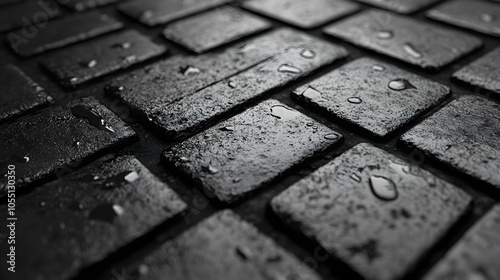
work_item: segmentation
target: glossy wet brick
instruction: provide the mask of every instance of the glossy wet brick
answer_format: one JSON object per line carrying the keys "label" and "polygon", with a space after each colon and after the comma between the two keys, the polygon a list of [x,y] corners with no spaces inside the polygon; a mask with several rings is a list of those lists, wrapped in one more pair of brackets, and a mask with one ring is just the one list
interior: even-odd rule
{"label": "glossy wet brick", "polygon": [[61,14],[61,10],[54,2],[48,1],[28,1],[21,4],[2,8],[0,11],[0,32],[10,31],[27,25],[36,24],[38,19],[38,21],[45,22]]}
{"label": "glossy wet brick", "polygon": [[250,0],[243,3],[243,7],[250,10],[276,19],[301,28],[313,28],[347,15],[353,13],[359,9],[359,5],[348,1],[340,0],[315,0],[303,1],[281,0]]}
{"label": "glossy wet brick", "polygon": [[202,53],[214,48],[231,42],[236,40],[265,30],[271,28],[271,25],[266,21],[253,15],[231,7],[222,7],[197,16],[178,21],[169,25],[162,33],[166,38],[175,42],[197,53]]}
{"label": "glossy wet brick", "polygon": [[486,1],[453,0],[453,1],[446,2],[428,11],[427,16],[433,19],[465,28],[493,36],[500,37],[500,4]]}
{"label": "glossy wet brick", "polygon": [[368,10],[331,25],[324,29],[325,33],[350,42],[356,45],[400,60],[407,63],[429,70],[437,70],[443,67],[482,46],[482,40],[462,32],[406,17],[376,10]]}
{"label": "glossy wet brick", "polygon": [[[58,170],[70,168],[79,165],[82,161],[119,145],[124,144],[135,137],[135,132],[112,112],[92,97],[88,97],[73,101],[63,107],[55,107],[30,117],[24,118],[14,123],[5,125],[0,128],[0,139],[2,148],[0,152],[0,167],[5,168],[10,164],[15,164],[17,176],[16,188],[21,188],[58,174]],[[0,186],[0,196],[6,192],[7,181],[1,181]]]}
{"label": "glossy wet brick", "polygon": [[70,87],[74,87],[82,84],[88,81],[111,73],[117,70],[126,68],[136,64],[160,55],[166,52],[167,48],[154,42],[149,38],[141,34],[134,30],[124,31],[124,32],[108,36],[86,43],[79,44],[62,50],[41,59],[41,65],[51,73],[63,86]]}
{"label": "glossy wet brick", "polygon": [[[63,179],[46,184],[18,201],[16,215],[18,219],[16,242],[16,253],[24,257],[17,259],[16,266],[30,268],[15,271],[17,279],[68,279],[86,266],[102,260],[112,253],[150,231],[157,226],[171,219],[186,209],[186,205],[167,185],[162,182],[134,157],[124,156],[84,170]],[[1,218],[5,220],[8,212],[2,211]],[[1,260],[6,261],[6,255],[2,254]],[[3,270],[0,275],[7,273],[11,273]],[[44,252],[42,257],[38,252]]]}
{"label": "glossy wet brick", "polygon": [[439,2],[441,0],[356,0],[358,1],[392,11],[403,14],[409,14],[415,12],[424,8],[428,6]]}
{"label": "glossy wet brick", "polygon": [[176,280],[219,279],[231,279],[254,280],[276,279],[319,280],[319,276],[312,270],[294,256],[283,249],[272,240],[261,233],[251,224],[243,220],[230,210],[223,210],[207,218],[179,236],[163,245],[157,252],[145,259],[143,266],[149,271],[138,279],[163,279],[167,274],[169,279]]}
{"label": "glossy wet brick", "polygon": [[25,38],[22,29],[14,31],[7,36],[7,40],[11,48],[20,56],[26,57],[41,53],[49,50],[59,48],[119,29],[123,27],[123,23],[120,22],[107,15],[101,14],[97,12],[87,12],[89,13],[77,14],[73,16],[51,21],[43,27],[34,27],[37,31],[36,35],[31,38]]}
{"label": "glossy wet brick", "polygon": [[197,182],[209,193],[213,193],[222,202],[230,203],[242,198],[251,192],[266,185],[290,168],[340,142],[341,135],[308,117],[274,100],[268,100],[254,107],[176,145],[169,150],[165,151],[163,155],[170,163]]}
{"label": "glossy wet brick", "polygon": [[423,280],[460,279],[500,279],[500,270],[497,261],[500,257],[500,238],[498,234],[500,231],[500,205],[497,205],[471,228],[446,255],[430,272]]}
{"label": "glossy wet brick", "polygon": [[0,92],[0,123],[20,116],[29,112],[35,110],[48,106],[53,102],[53,98],[46,93],[46,91],[30,78],[16,66],[12,65],[4,65],[0,67],[0,83],[1,87]]}
{"label": "glossy wet brick", "polygon": [[80,12],[83,11],[90,9],[96,8],[101,6],[110,4],[118,2],[123,0],[57,0],[60,4],[72,10]]}
{"label": "glossy wet brick", "polygon": [[382,62],[367,58],[361,58],[339,68],[295,90],[294,95],[300,102],[321,110],[343,121],[360,128],[377,138],[386,137],[405,126],[409,122],[435,106],[450,94],[450,88],[440,84]]}
{"label": "glossy wet brick", "polygon": [[[498,190],[500,186],[500,144],[498,137],[500,133],[500,105],[481,97],[473,96],[464,96],[454,101],[403,135],[400,140],[404,145],[421,150],[428,156],[434,158],[450,167],[491,185]],[[488,188],[484,184],[482,187]]]}
{"label": "glossy wet brick", "polygon": [[227,3],[231,0],[202,0],[180,1],[174,1],[142,0],[137,0],[135,1],[131,1],[119,5],[119,10],[126,15],[131,17],[148,26],[154,26],[167,23],[176,20],[198,13],[202,12],[208,9],[214,8]]}
{"label": "glossy wet brick", "polygon": [[272,210],[289,226],[315,241],[331,254],[346,263],[367,280],[388,280],[401,279],[417,262],[450,228],[465,212],[471,200],[467,194],[456,187],[445,182],[417,166],[412,165],[369,144],[362,143],[357,145],[281,193],[271,201]]}
{"label": "glossy wet brick", "polygon": [[485,93],[488,91],[500,94],[500,47],[499,47],[482,57],[463,67],[453,74],[453,78],[457,80],[468,84],[472,86],[476,87],[475,92],[480,93]]}

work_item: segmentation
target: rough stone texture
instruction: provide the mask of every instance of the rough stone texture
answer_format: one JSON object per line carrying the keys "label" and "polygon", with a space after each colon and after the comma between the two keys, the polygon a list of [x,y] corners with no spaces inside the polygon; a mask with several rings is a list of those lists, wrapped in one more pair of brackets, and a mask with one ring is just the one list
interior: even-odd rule
{"label": "rough stone texture", "polygon": [[[170,188],[163,183],[136,159],[132,157],[125,156],[110,161],[43,186],[17,201],[16,210],[16,256],[16,279],[37,279],[41,280],[68,279],[76,274],[78,270],[103,259],[110,254],[178,214],[187,207]],[[0,275],[1,279],[12,279],[9,271],[2,269]],[[7,211],[2,211],[0,217],[5,221],[7,217]],[[2,264],[6,262],[6,254],[1,255]]]}
{"label": "rough stone texture", "polygon": [[435,3],[436,3],[442,0],[356,0],[358,1],[385,9],[395,12],[403,14],[409,14],[415,12]]}
{"label": "rough stone texture", "polygon": [[204,279],[209,280],[230,279],[253,280],[284,279],[309,280],[320,280],[318,275],[295,257],[280,247],[271,239],[263,235],[252,225],[244,221],[230,210],[224,210],[213,215],[182,234],[178,237],[164,244],[157,252],[147,258],[142,266],[148,268],[147,274],[143,274],[139,279],[163,279],[167,277],[172,280],[193,280]]}
{"label": "rough stone texture", "polygon": [[[20,188],[56,174],[58,170],[70,166],[74,166],[83,160],[133,139],[136,135],[132,129],[107,108],[101,104],[93,97],[87,97],[78,100],[74,100],[64,107],[55,107],[30,117],[24,118],[14,123],[2,126],[0,130],[0,167],[5,170],[9,164],[15,164],[17,177],[16,188]],[[75,108],[88,108],[92,110],[83,115],[79,114],[74,115]],[[5,193],[8,181],[2,180],[0,184],[0,196]]]}
{"label": "rough stone texture", "polygon": [[476,279],[480,280],[487,279],[500,279],[500,268],[498,265],[498,259],[500,259],[500,238],[498,234],[500,231],[500,205],[496,205],[491,211],[469,230],[447,254],[430,272],[424,279],[429,280],[455,279],[457,280]]}
{"label": "rough stone texture", "polygon": [[39,109],[48,106],[53,103],[52,97],[47,94],[45,90],[23,73],[18,67],[11,65],[0,66],[0,123],[18,117],[31,111]]}
{"label": "rough stone texture", "polygon": [[428,11],[426,15],[431,18],[440,21],[461,27],[469,29],[493,36],[500,37],[500,6],[496,3],[484,1],[455,0],[453,1],[446,2]]}
{"label": "rough stone texture", "polygon": [[[49,20],[53,18],[61,15],[60,10],[56,8],[56,4],[50,1],[40,1],[41,5],[40,6],[39,1],[28,1],[21,4],[8,7],[5,7],[0,10],[0,32],[8,31],[28,25],[27,23],[32,24],[34,23],[34,20],[39,19],[35,15],[43,13],[45,15],[43,19]],[[27,20],[28,21],[23,21],[23,18]]]}
{"label": "rough stone texture", "polygon": [[[364,143],[356,146],[281,193],[271,201],[271,207],[288,225],[318,243],[327,251],[349,265],[367,280],[388,280],[399,279],[417,262],[419,257],[432,247],[459,218],[466,210],[471,200],[466,193],[416,166],[412,166],[384,151]],[[379,198],[374,191],[376,185],[396,192],[396,197],[391,200]]]}
{"label": "rough stone texture", "polygon": [[88,43],[84,43],[71,47],[67,48],[45,57],[41,61],[41,65],[51,73],[64,87],[75,87],[91,80],[111,73],[117,70],[126,68],[162,54],[166,52],[167,48],[151,41],[151,39],[134,30],[124,31],[124,32],[98,39]]}
{"label": "rough stone texture", "polygon": [[162,33],[166,38],[175,42],[197,53],[202,53],[219,46],[227,44],[233,41],[265,30],[271,28],[270,24],[262,19],[255,16],[232,7],[223,7],[197,16],[178,21],[169,25]]}
{"label": "rough stone texture", "polygon": [[74,11],[78,11],[79,12],[110,4],[118,2],[123,0],[57,0],[60,4]]}
{"label": "rough stone texture", "polygon": [[250,10],[267,16],[272,17],[298,27],[307,29],[317,27],[331,21],[355,12],[359,9],[359,5],[348,1],[338,0],[315,0],[303,1],[281,0],[250,0],[243,3],[243,7]]}
{"label": "rough stone texture", "polygon": [[31,38],[25,38],[22,29],[14,31],[7,36],[8,43],[15,53],[23,57],[27,57],[44,52],[48,50],[59,48],[113,31],[124,27],[122,23],[106,15],[95,12],[90,12],[82,14],[77,14],[57,20],[48,22],[43,28],[38,28],[35,36]]}
{"label": "rough stone texture", "polygon": [[445,86],[411,73],[373,59],[361,58],[339,68],[326,75],[303,86],[294,91],[294,96],[307,105],[320,109],[347,123],[356,125],[375,137],[380,138],[387,137],[439,103],[450,94],[450,89]]}
{"label": "rough stone texture", "polygon": [[421,150],[427,156],[434,158],[451,167],[477,179],[490,184],[500,190],[500,145],[500,105],[477,96],[463,96],[448,105],[403,135],[400,140],[404,145]]}
{"label": "rough stone texture", "polygon": [[[500,46],[484,56],[469,64],[459,70],[453,74],[453,78],[457,80],[461,81],[476,87],[500,94]],[[476,93],[478,90],[476,88]]]}
{"label": "rough stone texture", "polygon": [[130,1],[119,5],[119,11],[132,18],[150,27],[163,24],[195,14],[230,2],[232,0],[202,0],[180,1],[169,1],[147,0],[139,0],[135,1]]}
{"label": "rough stone texture", "polygon": [[324,29],[325,33],[350,42],[356,45],[400,60],[419,67],[430,70],[437,70],[482,46],[482,41],[477,38],[456,30],[440,27],[436,25],[383,11],[368,10],[331,25]]}
{"label": "rough stone texture", "polygon": [[200,184],[207,191],[214,194],[221,202],[232,203],[275,179],[284,172],[308,158],[340,142],[341,135],[306,116],[274,100],[268,100],[201,133],[196,135],[164,152],[163,156],[172,164]]}

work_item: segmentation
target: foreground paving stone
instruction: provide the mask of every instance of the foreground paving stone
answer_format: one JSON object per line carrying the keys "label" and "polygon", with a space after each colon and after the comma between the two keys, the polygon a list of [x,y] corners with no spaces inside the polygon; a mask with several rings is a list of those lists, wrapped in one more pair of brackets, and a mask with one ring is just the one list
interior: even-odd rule
{"label": "foreground paving stone", "polygon": [[500,269],[497,261],[500,257],[500,238],[497,233],[500,232],[500,205],[496,205],[492,210],[467,232],[447,254],[430,272],[424,279],[429,280],[455,279],[459,280],[472,279],[500,279]]}
{"label": "foreground paving stone", "polygon": [[[135,132],[112,112],[92,97],[88,97],[73,101],[63,107],[55,107],[32,116],[20,120],[14,123],[2,126],[0,130],[0,167],[6,170],[7,166],[12,164],[16,166],[17,181],[16,188],[18,189],[55,175],[58,170],[68,166],[73,166],[84,160],[103,152],[108,149],[114,148],[135,138]],[[6,194],[7,182],[3,179],[0,183],[0,196]]]}
{"label": "foreground paving stone", "polygon": [[101,6],[110,4],[118,2],[123,0],[57,0],[59,4],[63,5],[68,8],[75,11],[79,12],[84,11],[90,9],[96,8]]}
{"label": "foreground paving stone", "polygon": [[173,280],[222,279],[262,280],[275,279],[320,280],[318,275],[295,257],[280,247],[271,239],[263,235],[252,225],[244,221],[230,210],[224,210],[213,215],[182,234],[178,237],[166,243],[155,253],[147,258],[142,266],[147,268],[147,273],[139,276],[139,279],[162,279],[166,277]]}
{"label": "foreground paving stone", "polygon": [[380,149],[364,143],[356,146],[281,193],[271,201],[272,210],[288,225],[318,243],[328,252],[346,263],[367,280],[388,280],[401,279],[426,251],[430,249],[465,212],[471,200],[466,193],[416,166],[412,166]]}
{"label": "foreground paving stone", "polygon": [[450,89],[445,86],[411,73],[373,59],[361,58],[339,68],[295,90],[293,94],[300,102],[326,112],[341,120],[359,127],[375,137],[380,138],[387,137],[439,103],[450,94]]}
{"label": "foreground paving stone", "polygon": [[472,86],[478,87],[495,93],[500,94],[500,79],[497,77],[500,77],[500,48],[497,48],[492,51],[484,56],[469,64],[459,70],[453,74],[453,78],[459,81],[464,82]]}
{"label": "foreground paving stone", "polygon": [[[14,29],[29,25],[34,24],[36,19],[40,20],[40,14],[44,14],[43,19],[46,21],[61,15],[60,9],[57,9],[55,3],[48,1],[27,1],[21,4],[5,7],[0,10],[0,32],[10,31]],[[5,2],[6,1],[1,1],[0,6]]]}
{"label": "foreground paving stone", "polygon": [[356,45],[400,60],[407,63],[429,70],[437,70],[473,51],[482,46],[482,40],[457,30],[440,27],[436,25],[397,15],[386,12],[373,10],[368,10],[328,26],[323,30],[327,34],[345,40]]}
{"label": "foreground paving stone", "polygon": [[[163,183],[136,159],[126,156],[112,160],[57,181],[44,185],[17,201],[16,210],[16,254],[23,257],[16,258],[16,279],[68,279],[76,274],[82,268],[102,260],[110,254],[148,232],[158,225],[173,218],[187,207],[169,187]],[[0,273],[3,279],[10,279],[6,273],[12,273],[4,269]],[[0,215],[4,221],[7,217],[7,211],[2,211]],[[7,256],[3,253],[0,259],[5,264]],[[22,267],[31,269],[18,269]]]}
{"label": "foreground paving stone", "polygon": [[45,90],[20,70],[17,66],[11,65],[2,65],[0,68],[0,84],[2,87],[0,97],[0,123],[5,121],[10,120],[32,111],[48,106],[53,103],[53,98],[46,93]]}
{"label": "foreground paving stone", "polygon": [[494,188],[500,189],[500,143],[498,139],[500,132],[500,105],[477,96],[464,96],[454,101],[403,135],[400,140],[403,145],[421,150],[427,156],[434,158],[448,166],[474,178],[489,184]]}
{"label": "foreground paving stone", "polygon": [[424,8],[432,4],[439,2],[441,0],[356,0],[361,2],[375,6],[395,12],[403,14],[409,14],[415,12]]}
{"label": "foreground paving stone", "polygon": [[164,152],[163,156],[172,164],[200,184],[207,191],[214,194],[222,202],[231,203],[264,186],[292,167],[338,143],[343,139],[341,135],[306,116],[274,100],[268,100],[199,134],[194,136]]}
{"label": "foreground paving stone", "polygon": [[348,1],[338,0],[316,0],[302,1],[280,0],[252,0],[243,2],[243,7],[247,9],[285,22],[298,27],[307,29],[317,27],[331,21],[355,12],[359,9],[359,5]]}

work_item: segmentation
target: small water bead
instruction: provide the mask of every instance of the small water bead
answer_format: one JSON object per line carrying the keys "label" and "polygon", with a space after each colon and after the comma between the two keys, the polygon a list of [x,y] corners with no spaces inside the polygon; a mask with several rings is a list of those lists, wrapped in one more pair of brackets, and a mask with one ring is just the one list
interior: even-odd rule
{"label": "small water bead", "polygon": [[374,194],[379,198],[383,200],[393,200],[397,198],[398,194],[395,184],[390,180],[382,176],[377,176],[375,175],[370,177],[369,182],[370,182],[370,186]]}
{"label": "small water bead", "polygon": [[113,128],[109,126],[102,116],[95,109],[85,106],[81,105],[77,105],[73,107],[72,106],[71,111],[74,116],[78,118],[83,118],[88,120],[90,124],[101,130],[114,133],[115,132]]}
{"label": "small water bead", "polygon": [[286,64],[282,64],[278,69],[279,72],[286,73],[295,74],[299,74],[303,71],[302,70],[294,66]]}
{"label": "small water bead", "polygon": [[188,75],[198,74],[201,73],[201,70],[198,68],[192,66],[188,66],[186,67],[181,69],[181,72],[182,74],[187,76]]}
{"label": "small water bead", "polygon": [[94,59],[89,61],[84,62],[80,62],[80,65],[83,67],[90,68],[94,68],[97,64],[97,60]]}
{"label": "small water bead", "polygon": [[414,46],[408,43],[407,42],[404,46],[404,50],[410,55],[415,58],[422,58],[423,56],[420,52],[416,50]]}
{"label": "small water bead", "polygon": [[388,87],[393,90],[400,91],[408,89],[416,88],[411,83],[404,79],[396,79],[389,82]]}
{"label": "small water bead", "polygon": [[484,22],[490,23],[491,22],[494,20],[494,16],[490,14],[486,13],[482,13],[484,14],[481,14],[480,19]]}
{"label": "small water bead", "polygon": [[380,65],[376,64],[378,65],[374,65],[373,64],[372,69],[376,71],[381,72],[385,70],[385,67],[381,65]]}
{"label": "small water bead", "polygon": [[220,171],[216,168],[212,166],[207,166],[203,169],[206,169],[204,170],[211,174],[215,174],[219,172]]}
{"label": "small water bead", "polygon": [[361,180],[360,176],[355,173],[352,173],[350,176],[351,179],[357,182],[361,182]]}
{"label": "small water bead", "polygon": [[377,37],[381,39],[389,39],[393,37],[393,32],[391,31],[385,30],[381,30],[383,31],[378,31],[377,33]]}
{"label": "small water bead", "polygon": [[23,159],[24,159],[26,163],[30,161],[30,159],[28,155],[24,156]]}
{"label": "small water bead", "polygon": [[124,215],[125,211],[120,205],[112,204],[102,204],[104,205],[99,205],[97,206],[90,212],[89,217],[90,220],[95,220],[104,222],[113,223],[114,219],[119,216]]}
{"label": "small water bead", "polygon": [[316,55],[313,51],[308,49],[305,49],[301,51],[300,55],[305,58],[308,59],[313,59]]}
{"label": "small water bead", "polygon": [[125,43],[121,43],[113,45],[113,48],[120,49],[129,49],[131,47],[131,43],[129,42],[123,42]]}
{"label": "small water bead", "polygon": [[360,98],[356,97],[351,97],[347,99],[348,102],[354,104],[358,104],[362,103],[362,100]]}
{"label": "small water bead", "polygon": [[237,86],[237,84],[233,81],[229,81],[228,84],[229,87],[232,88],[236,88]]}
{"label": "small water bead", "polygon": [[322,95],[321,92],[318,91],[310,87],[308,88],[301,94],[305,97],[312,100],[322,99]]}
{"label": "small water bead", "polygon": [[340,138],[340,135],[332,133],[330,134],[328,134],[323,137],[327,140],[336,140]]}
{"label": "small water bead", "polygon": [[234,131],[234,126],[224,126],[226,127],[221,127],[220,130],[223,131]]}
{"label": "small water bead", "polygon": [[281,120],[290,120],[295,118],[301,114],[297,111],[291,110],[281,105],[276,105],[271,108],[271,115]]}

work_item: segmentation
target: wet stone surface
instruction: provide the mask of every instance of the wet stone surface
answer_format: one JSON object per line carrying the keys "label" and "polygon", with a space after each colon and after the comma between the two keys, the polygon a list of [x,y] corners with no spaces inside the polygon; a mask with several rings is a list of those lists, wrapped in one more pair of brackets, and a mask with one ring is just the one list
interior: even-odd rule
{"label": "wet stone surface", "polygon": [[268,22],[253,15],[231,7],[223,7],[202,14],[198,16],[192,17],[172,23],[163,31],[163,35],[168,39],[173,41],[197,53],[202,53],[219,46],[229,43],[233,41],[265,30],[272,27]]}
{"label": "wet stone surface", "polygon": [[48,50],[64,47],[70,44],[82,41],[122,28],[124,24],[106,15],[95,12],[89,12],[82,14],[76,14],[70,17],[65,17],[61,19],[48,22],[43,29],[41,27],[34,37],[28,39],[24,38],[22,29],[14,31],[8,35],[7,39],[10,46],[14,52],[23,57],[27,57],[44,52]]}
{"label": "wet stone surface", "polygon": [[356,0],[361,2],[375,6],[395,12],[403,14],[409,14],[415,12],[435,3],[439,2],[441,0]]}
{"label": "wet stone surface", "polygon": [[154,26],[167,23],[176,20],[198,13],[202,12],[208,9],[216,7],[230,2],[230,0],[202,0],[180,1],[172,1],[144,0],[137,0],[135,1],[130,1],[119,5],[119,11],[132,18],[148,26]]}
{"label": "wet stone surface", "polygon": [[500,37],[500,6],[496,3],[485,1],[478,1],[456,0],[447,2],[432,9],[427,12],[427,16],[433,19],[454,25],[497,37]]}
{"label": "wet stone surface", "polygon": [[[21,4],[2,8],[0,11],[0,32],[10,31],[14,29],[23,27],[33,23],[31,20],[36,17],[33,15],[43,13],[45,16],[46,20],[49,20],[60,15],[60,9],[57,8],[53,2],[45,1],[28,1]],[[23,18],[28,20],[26,22]],[[2,4],[0,2],[0,7]]]}
{"label": "wet stone surface", "polygon": [[[16,188],[21,188],[58,174],[58,170],[72,169],[83,160],[130,141],[136,136],[135,132],[112,112],[92,97],[87,97],[78,100],[74,100],[64,107],[55,107],[32,116],[24,118],[16,122],[2,126],[0,130],[0,167],[6,169],[9,164],[15,164],[17,177]],[[7,181],[0,181],[0,197],[6,193]]]}
{"label": "wet stone surface", "polygon": [[500,47],[499,47],[482,57],[462,68],[453,74],[453,78],[459,81],[464,82],[472,86],[479,87],[475,89],[477,93],[482,89],[500,94]]}
{"label": "wet stone surface", "polygon": [[0,7],[6,6],[22,2],[24,0],[4,0],[0,1]]}
{"label": "wet stone surface", "polygon": [[303,1],[281,0],[251,0],[243,2],[243,7],[247,9],[285,22],[301,28],[313,28],[347,15],[353,13],[359,9],[359,5],[343,0],[315,0]]}
{"label": "wet stone surface", "polygon": [[443,67],[482,46],[482,40],[465,33],[406,17],[381,11],[368,10],[331,25],[323,29],[326,34],[348,41],[356,45],[400,60],[407,63],[429,70],[438,70]]}
{"label": "wet stone surface", "polygon": [[[83,171],[45,185],[17,201],[16,214],[16,254],[21,255],[16,261],[16,266],[32,269],[16,269],[16,279],[68,279],[77,273],[79,269],[104,259],[106,256],[148,232],[158,225],[172,218],[184,210],[186,206],[170,188],[162,182],[135,158],[124,156],[104,163],[98,166],[92,166]],[[5,221],[8,213],[2,210],[0,216]],[[3,275],[11,272],[2,269],[0,276],[4,279]],[[2,254],[0,260],[6,262],[6,255]]]}
{"label": "wet stone surface", "polygon": [[340,142],[342,138],[341,135],[308,117],[274,100],[268,100],[201,133],[192,137],[164,152],[163,156],[172,164],[200,184],[207,191],[214,194],[221,202],[232,203],[253,191],[264,186],[292,167]]}
{"label": "wet stone surface", "polygon": [[472,279],[477,280],[500,279],[500,269],[498,266],[498,260],[500,257],[500,238],[498,234],[500,231],[500,205],[497,205],[470,229],[447,254],[430,272],[423,280],[431,280],[454,279],[461,280]]}
{"label": "wet stone surface", "polygon": [[401,137],[400,142],[404,145],[421,150],[427,156],[434,158],[452,168],[462,172],[478,180],[488,183],[498,190],[500,186],[500,144],[498,140],[500,135],[500,105],[481,97],[473,96],[465,96],[457,99],[406,133]]}
{"label": "wet stone surface", "polygon": [[94,8],[118,2],[123,0],[57,0],[60,4],[68,8],[69,9],[80,12],[83,11]]}
{"label": "wet stone surface", "polygon": [[28,112],[42,108],[50,105],[53,101],[52,97],[47,94],[44,89],[40,87],[37,83],[32,80],[17,67],[12,65],[4,65],[0,67],[0,123],[20,116]]}
{"label": "wet stone surface", "polygon": [[111,73],[117,70],[126,68],[162,54],[166,52],[167,48],[151,41],[151,39],[141,34],[134,30],[130,30],[86,43],[79,44],[54,53],[43,58],[40,63],[51,74],[65,87],[74,87],[82,84],[88,81]]}
{"label": "wet stone surface", "polygon": [[367,280],[386,280],[401,279],[426,251],[430,249],[465,212],[471,200],[467,194],[454,186],[443,181],[426,171],[403,161],[369,144],[359,144],[278,195],[271,202],[272,209],[287,225],[313,240],[334,256],[346,263]]}
{"label": "wet stone surface", "polygon": [[230,210],[225,210],[216,213],[174,239],[166,243],[157,251],[150,256],[146,258],[142,266],[147,272],[140,275],[138,279],[162,279],[166,277],[173,280],[221,279],[263,280],[274,279],[319,280],[319,276],[306,265],[300,262],[297,258],[280,247],[271,239],[263,235],[252,225],[244,221]]}
{"label": "wet stone surface", "polygon": [[300,102],[326,112],[341,120],[359,127],[375,137],[380,138],[386,137],[401,128],[409,122],[436,105],[449,95],[450,91],[448,87],[376,60],[367,58],[361,58],[339,68],[295,90],[293,94]]}

